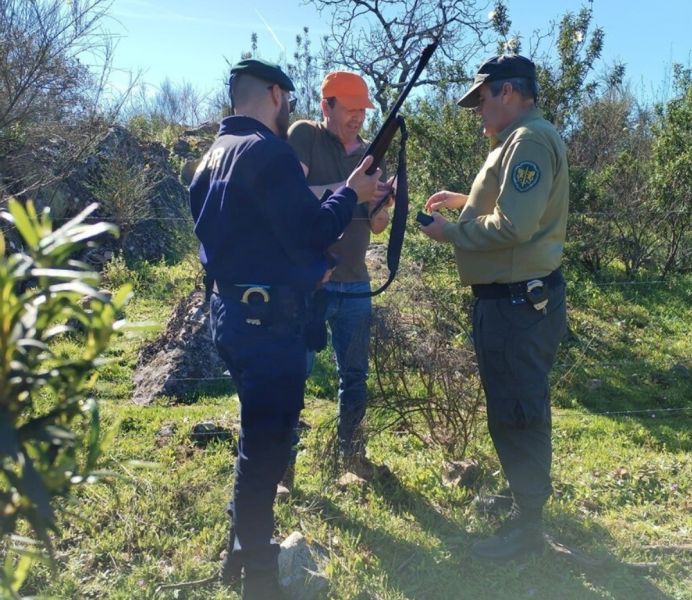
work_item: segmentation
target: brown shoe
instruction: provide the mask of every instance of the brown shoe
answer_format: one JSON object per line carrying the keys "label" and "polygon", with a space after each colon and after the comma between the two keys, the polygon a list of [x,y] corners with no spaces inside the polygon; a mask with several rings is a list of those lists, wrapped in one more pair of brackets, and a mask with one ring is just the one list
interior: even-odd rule
{"label": "brown shoe", "polygon": [[346,472],[350,472],[367,481],[372,480],[375,474],[375,465],[363,455],[357,454],[344,459],[344,469]]}
{"label": "brown shoe", "polygon": [[376,478],[384,477],[391,474],[389,468],[384,465],[377,465],[361,453],[344,458],[344,470],[353,474],[366,481],[370,481]]}
{"label": "brown shoe", "polygon": [[276,497],[277,501],[282,502],[288,499],[294,487],[295,473],[295,464],[291,463],[287,468],[282,479],[277,486]]}
{"label": "brown shoe", "polygon": [[295,474],[295,463],[291,462],[288,466],[279,484],[279,485],[285,487],[290,491],[294,488]]}

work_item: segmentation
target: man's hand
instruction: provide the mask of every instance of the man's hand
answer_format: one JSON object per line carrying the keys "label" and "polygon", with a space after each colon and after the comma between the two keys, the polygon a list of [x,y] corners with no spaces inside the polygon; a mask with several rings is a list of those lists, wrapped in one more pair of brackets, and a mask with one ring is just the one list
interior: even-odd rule
{"label": "man's hand", "polygon": [[429,212],[438,211],[442,208],[447,208],[458,209],[463,207],[468,199],[467,195],[444,190],[442,190],[430,196],[426,202],[425,209]]}
{"label": "man's hand", "polygon": [[336,266],[333,267],[328,269],[327,269],[323,275],[321,279],[320,284],[324,284],[328,282],[331,278],[336,268]]}
{"label": "man's hand", "polygon": [[369,168],[373,161],[373,157],[369,155],[362,162],[351,174],[347,180],[346,185],[355,191],[358,197],[358,204],[368,202],[375,196],[378,189],[379,179],[383,172],[378,168],[372,175],[368,175],[364,172]]}
{"label": "man's hand", "polygon": [[394,197],[395,191],[393,184],[396,176],[392,176],[387,182],[378,181],[376,192],[369,202],[369,213],[372,213],[379,203],[384,200],[379,209],[387,209],[393,206],[395,198]]}
{"label": "man's hand", "polygon": [[443,235],[443,227],[448,221],[443,216],[434,211],[431,215],[434,220],[430,225],[420,227],[423,233],[435,241],[442,242],[446,241]]}

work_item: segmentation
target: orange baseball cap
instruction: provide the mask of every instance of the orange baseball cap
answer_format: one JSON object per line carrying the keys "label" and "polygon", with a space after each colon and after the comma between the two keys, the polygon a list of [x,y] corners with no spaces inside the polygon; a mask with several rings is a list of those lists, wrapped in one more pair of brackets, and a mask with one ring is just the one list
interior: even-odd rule
{"label": "orange baseball cap", "polygon": [[369,94],[367,85],[362,77],[355,73],[344,71],[336,71],[327,74],[322,83],[321,89],[322,93],[322,98],[336,97],[340,103],[350,110],[370,108],[375,108],[369,98]]}

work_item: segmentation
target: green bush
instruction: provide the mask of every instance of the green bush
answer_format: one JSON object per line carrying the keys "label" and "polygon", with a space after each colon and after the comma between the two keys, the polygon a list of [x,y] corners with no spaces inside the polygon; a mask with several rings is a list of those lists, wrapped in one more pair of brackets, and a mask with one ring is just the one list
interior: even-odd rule
{"label": "green bush", "polygon": [[488,152],[488,143],[481,134],[480,121],[473,113],[448,104],[437,105],[425,100],[418,103],[413,114],[407,117],[409,136],[407,161],[409,185],[413,194],[423,194],[425,199],[434,192],[443,189],[467,193]]}
{"label": "green bush", "polygon": [[[113,225],[102,223],[86,225],[83,221],[97,208],[94,204],[54,232],[48,210],[38,216],[31,201],[24,206],[12,198],[1,218],[14,225],[23,241],[24,252],[5,256],[5,239],[0,235],[0,424],[0,531],[2,547],[8,554],[4,569],[0,569],[0,593],[15,597],[37,553],[10,547],[15,533],[23,530],[22,520],[28,524],[45,548],[52,554],[49,532],[56,531],[55,497],[68,496],[73,486],[94,481],[99,476],[95,469],[101,448],[98,406],[89,393],[95,382],[95,370],[113,335],[124,327],[118,315],[130,296],[130,286],[125,285],[112,295],[98,288],[98,274],[88,265],[70,257],[101,235],[118,233]],[[66,355],[52,349],[67,335],[79,336],[78,351]],[[23,555],[13,568],[13,556],[16,551]]]}
{"label": "green bush", "polygon": [[677,95],[665,105],[657,107],[656,114],[657,120],[653,129],[653,145],[650,169],[653,200],[666,217],[662,221],[659,233],[663,248],[660,271],[662,277],[672,272],[688,272],[692,267],[692,203],[690,199],[692,195],[692,71],[676,64],[674,71]]}

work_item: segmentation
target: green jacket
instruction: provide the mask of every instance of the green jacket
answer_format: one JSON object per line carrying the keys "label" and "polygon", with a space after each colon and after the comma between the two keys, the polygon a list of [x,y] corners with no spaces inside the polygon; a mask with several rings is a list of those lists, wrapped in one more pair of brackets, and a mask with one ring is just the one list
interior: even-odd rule
{"label": "green jacket", "polygon": [[457,266],[463,284],[509,283],[545,276],[560,266],[565,239],[569,190],[568,168],[565,145],[551,123],[545,120],[538,108],[531,111],[511,124],[493,139],[493,146],[482,168],[474,180],[467,203],[461,212],[458,222],[446,224],[443,231],[445,239],[454,244]]}

